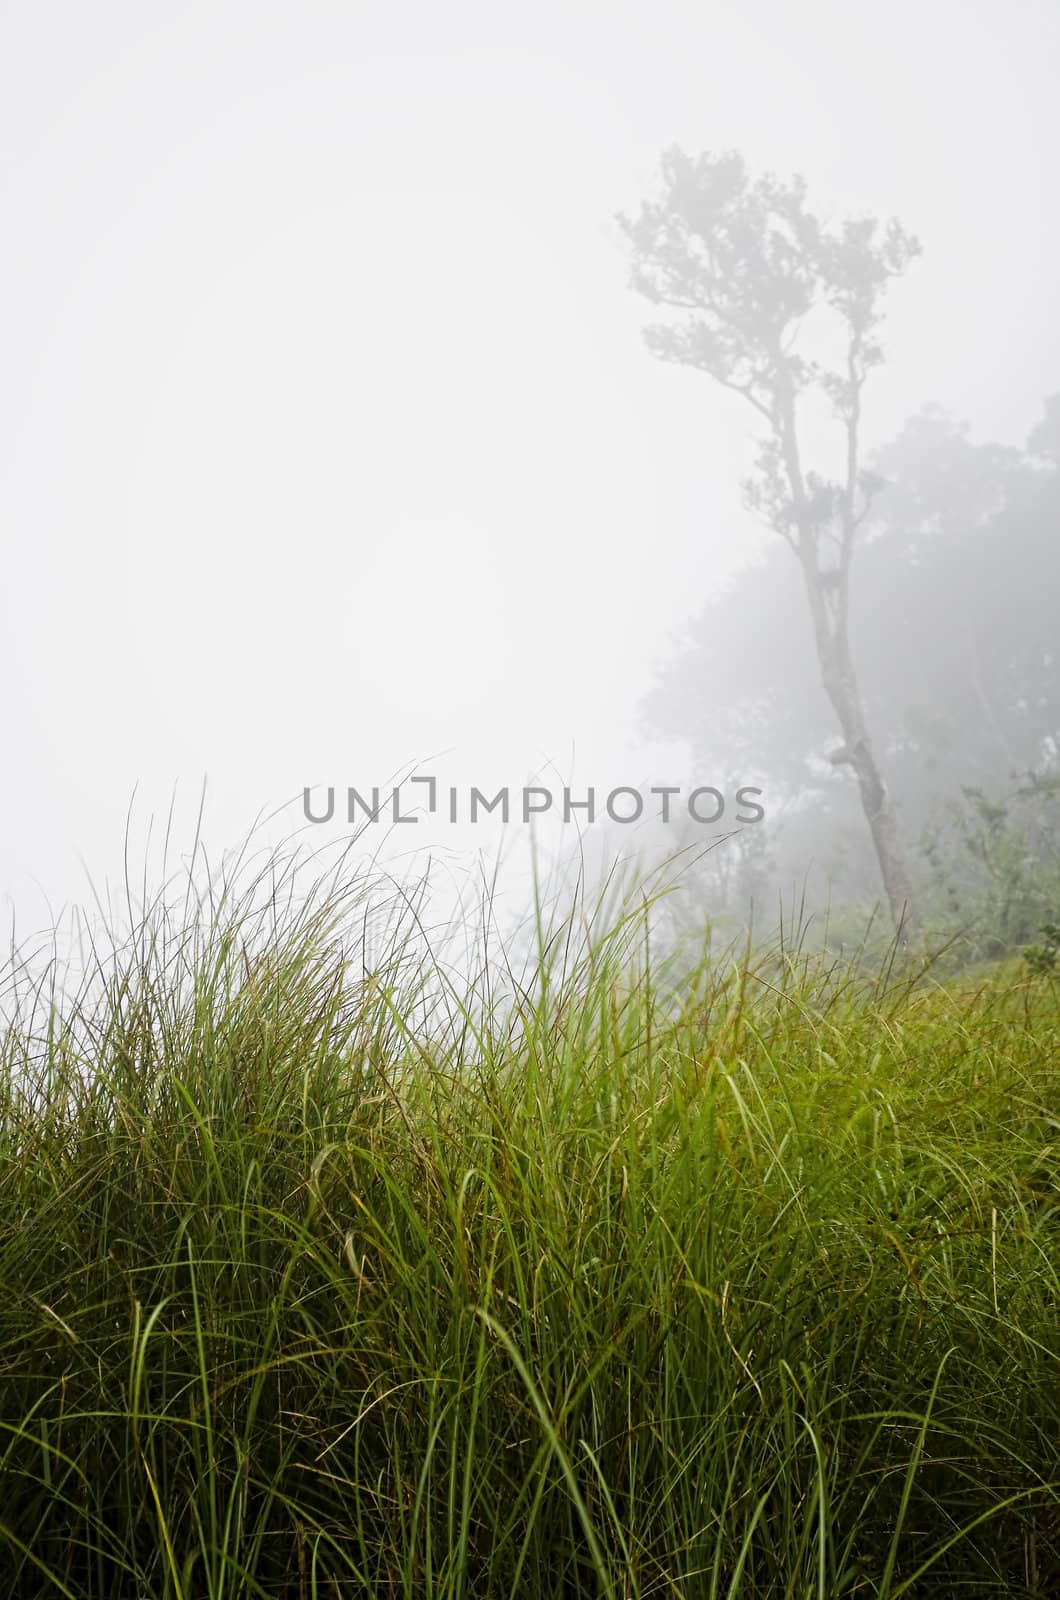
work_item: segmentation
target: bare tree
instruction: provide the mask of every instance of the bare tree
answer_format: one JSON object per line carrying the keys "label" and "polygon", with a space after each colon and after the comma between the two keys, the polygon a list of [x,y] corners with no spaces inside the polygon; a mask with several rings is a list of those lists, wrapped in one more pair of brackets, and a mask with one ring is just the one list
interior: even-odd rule
{"label": "bare tree", "polygon": [[[896,931],[907,941],[915,931],[911,892],[892,805],[870,742],[848,636],[850,573],[857,532],[882,481],[861,466],[861,397],[868,373],[884,359],[876,333],[882,318],[878,305],[890,279],[902,273],[921,247],[894,219],[883,228],[873,219],[848,220],[837,228],[825,225],[806,209],[803,179],[784,183],[769,175],[751,181],[738,152],[692,158],[674,146],[662,155],[663,196],[642,204],[638,217],[617,219],[633,248],[632,287],[651,301],[684,314],[644,330],[648,347],[658,358],[699,369],[752,406],[764,423],[755,471],[744,485],[748,505],[790,545],[801,566],[823,684],[839,723],[844,743],[829,758],[854,770]],[[799,404],[815,390],[823,392],[841,429],[843,469],[835,480],[807,469],[800,440]],[[825,313],[842,334],[842,354],[837,371],[799,351],[811,313]]]}

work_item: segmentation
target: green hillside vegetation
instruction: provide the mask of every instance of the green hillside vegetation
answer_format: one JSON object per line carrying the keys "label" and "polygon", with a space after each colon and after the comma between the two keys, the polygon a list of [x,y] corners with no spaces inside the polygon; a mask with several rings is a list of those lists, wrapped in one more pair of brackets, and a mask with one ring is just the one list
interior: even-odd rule
{"label": "green hillside vegetation", "polygon": [[785,945],[742,959],[704,959],[675,984],[653,949],[644,900],[539,914],[527,960],[486,939],[472,977],[457,981],[394,921],[388,949],[366,969],[344,929],[359,926],[355,894],[335,883],[303,902],[275,861],[256,880],[186,904],[160,900],[76,993],[9,975],[0,1151],[0,1592],[90,1600],[253,1596],[560,1597],[1053,1596],[1060,1592],[1060,1211],[1060,979],[1015,961],[942,986],[928,970],[870,975]]}

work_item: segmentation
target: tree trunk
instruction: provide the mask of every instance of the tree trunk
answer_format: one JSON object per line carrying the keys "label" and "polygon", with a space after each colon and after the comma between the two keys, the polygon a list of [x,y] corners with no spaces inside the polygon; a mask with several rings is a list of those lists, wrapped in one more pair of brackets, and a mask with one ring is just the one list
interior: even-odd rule
{"label": "tree trunk", "polygon": [[812,616],[823,685],[834,709],[845,743],[832,757],[833,765],[851,765],[857,779],[863,812],[868,823],[893,924],[901,946],[906,949],[920,934],[914,911],[911,888],[899,839],[895,814],[869,739],[846,630],[847,598],[845,573],[834,591],[834,608],[830,607],[816,559],[816,545],[805,544],[801,559]]}

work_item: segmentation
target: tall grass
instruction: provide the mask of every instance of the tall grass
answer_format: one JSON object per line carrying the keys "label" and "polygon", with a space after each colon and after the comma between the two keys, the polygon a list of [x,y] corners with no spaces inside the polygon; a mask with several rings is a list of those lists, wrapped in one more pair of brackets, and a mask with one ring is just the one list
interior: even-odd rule
{"label": "tall grass", "polygon": [[99,1600],[248,1596],[559,1597],[1053,1596],[1060,1593],[1060,1384],[1057,1365],[1060,1010],[1055,981],[1002,973],[972,988],[826,965],[787,939],[767,953],[666,967],[654,954],[650,903],[643,896],[538,910],[520,959],[482,923],[454,977],[408,899],[380,906],[362,880],[333,877],[304,897],[286,861],[199,891],[158,897],[117,942],[90,947],[79,989],[9,971],[0,1113],[0,1593]]}

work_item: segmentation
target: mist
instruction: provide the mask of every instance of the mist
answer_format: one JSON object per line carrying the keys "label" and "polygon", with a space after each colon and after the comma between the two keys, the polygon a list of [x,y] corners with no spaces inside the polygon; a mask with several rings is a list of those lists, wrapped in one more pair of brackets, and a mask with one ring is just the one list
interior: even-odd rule
{"label": "mist", "polygon": [[[885,358],[864,387],[860,452],[889,478],[853,557],[850,632],[868,719],[921,899],[932,897],[922,832],[949,827],[964,784],[1005,805],[1018,771],[1056,769],[1057,688],[1048,614],[1020,620],[1056,572],[1051,544],[1028,527],[1051,470],[1027,445],[1060,381],[1054,296],[1060,241],[1051,156],[1060,134],[1052,74],[1059,28],[1051,6],[652,6],[384,8],[229,4],[180,6],[10,4],[0,20],[4,131],[0,489],[7,546],[3,641],[10,719],[0,884],[16,925],[32,929],[125,875],[168,827],[178,857],[201,831],[216,855],[257,829],[341,848],[351,832],[347,792],[385,797],[362,839],[397,874],[420,875],[428,858],[451,886],[490,873],[515,908],[528,893],[532,853],[523,790],[549,791],[533,834],[550,862],[657,861],[723,841],[689,884],[688,914],[740,924],[803,885],[858,925],[883,897],[852,774],[828,762],[839,738],[821,683],[796,563],[744,502],[759,420],[700,370],[653,360],[642,335],[654,309],[630,289],[631,251],[618,219],[659,195],[662,152],[739,152],[751,176],[804,177],[809,207],[822,219],[899,216],[924,252],[886,293]],[[1009,654],[988,662],[975,706],[955,697],[961,659],[947,632],[1001,620]],[[837,458],[833,426],[818,396],[801,423],[808,460],[828,472]],[[1005,584],[1006,504],[1024,530],[1019,583]],[[685,803],[702,786],[725,795],[725,815],[700,822]],[[607,797],[634,788],[648,798],[636,818],[611,816]],[[760,790],[761,821],[735,822],[739,787]],[[965,737],[969,717],[998,726],[988,749]],[[947,554],[929,605],[918,573]],[[1034,813],[1032,851],[1045,852],[1050,818]],[[968,579],[961,615],[945,602],[958,572]],[[510,793],[509,819],[471,802]],[[922,488],[936,456],[953,481]],[[655,789],[681,791],[666,822]],[[961,889],[957,918],[981,914]]]}

